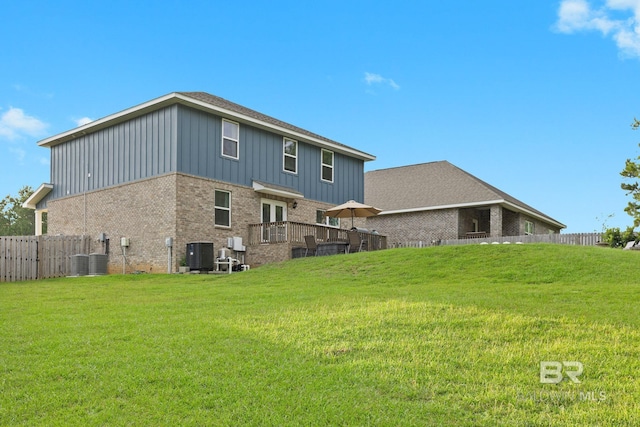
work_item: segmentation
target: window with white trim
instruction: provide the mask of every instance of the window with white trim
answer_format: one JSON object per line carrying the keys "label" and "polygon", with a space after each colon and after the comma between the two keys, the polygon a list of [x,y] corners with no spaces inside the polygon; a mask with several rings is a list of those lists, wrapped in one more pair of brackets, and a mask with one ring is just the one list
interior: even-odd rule
{"label": "window with white trim", "polygon": [[222,155],[226,157],[237,159],[239,158],[239,124],[225,119],[222,119]]}
{"label": "window with white trim", "polygon": [[297,141],[287,138],[283,138],[283,167],[284,171],[293,173],[297,173]]}
{"label": "window with white trim", "polygon": [[215,207],[214,216],[215,214],[214,223],[216,226],[227,227],[231,227],[231,194],[229,191],[219,190],[215,190],[214,200]]}
{"label": "window with white trim", "polygon": [[334,153],[328,150],[322,149],[321,152],[321,180],[329,182],[333,182],[334,178],[333,170],[334,168]]}
{"label": "window with white trim", "polygon": [[535,230],[534,223],[530,221],[525,221],[525,235],[533,235]]}
{"label": "window with white trim", "polygon": [[318,224],[327,225],[333,227],[340,227],[340,219],[326,216],[326,211],[322,210],[317,210],[316,213],[316,223]]}

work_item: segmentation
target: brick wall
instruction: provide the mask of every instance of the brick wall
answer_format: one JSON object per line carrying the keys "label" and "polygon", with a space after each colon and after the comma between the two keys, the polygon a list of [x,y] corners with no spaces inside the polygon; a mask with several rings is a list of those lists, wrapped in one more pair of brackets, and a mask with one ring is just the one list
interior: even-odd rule
{"label": "brick wall", "polygon": [[399,243],[422,241],[427,244],[439,240],[457,239],[468,231],[473,230],[473,219],[477,219],[479,223],[479,231],[490,231],[492,236],[507,236],[524,235],[524,226],[525,220],[533,221],[536,234],[547,234],[551,230],[558,234],[560,230],[536,219],[503,208],[499,205],[493,205],[489,208],[446,209],[427,211],[404,213],[367,218],[366,227],[387,236],[389,246]]}
{"label": "brick wall", "polygon": [[387,236],[387,241],[389,246],[410,241],[418,241],[431,242],[435,240],[454,239],[458,238],[458,209],[442,209],[438,210],[395,214],[391,215],[381,215],[374,217],[367,218],[366,223],[366,227],[371,230],[376,230],[381,234]]}
{"label": "brick wall", "polygon": [[175,175],[166,175],[90,192],[83,195],[62,198],[48,202],[48,235],[88,235],[92,240],[92,246],[97,248],[103,254],[107,247],[98,241],[99,234],[104,232],[109,240],[109,273],[122,273],[123,254],[120,244],[120,237],[129,237],[131,246],[127,250],[126,271],[166,272],[168,256],[164,238],[175,236]]}
{"label": "brick wall", "polygon": [[499,205],[491,205],[490,210],[490,235],[493,237],[498,237],[503,235],[503,208]]}
{"label": "brick wall", "polygon": [[513,236],[524,235],[524,222],[521,225],[520,214],[507,209],[503,209],[503,213],[502,236]]}
{"label": "brick wall", "polygon": [[248,248],[248,263],[252,266],[258,266],[271,263],[280,262],[291,259],[291,253],[293,245],[289,243],[278,243],[276,244],[270,244],[254,245]]}
{"label": "brick wall", "polygon": [[[168,253],[165,243],[167,237],[173,237],[172,262],[172,271],[176,271],[181,259],[185,257],[187,242],[213,242],[215,255],[220,248],[226,247],[228,237],[240,236],[247,245],[249,225],[260,223],[261,199],[272,199],[287,202],[288,221],[316,224],[316,209],[328,209],[333,205],[306,199],[297,199],[297,208],[293,210],[293,200],[257,193],[251,188],[185,174],[171,174],[90,192],[85,195],[62,198],[49,202],[48,234],[87,235],[92,238],[93,246],[104,250],[105,246],[98,242],[99,233],[105,233],[109,239],[109,273],[123,273],[123,254],[120,245],[120,237],[127,237],[131,240],[127,252],[125,271],[129,273],[137,271],[167,273]],[[272,244],[247,247],[244,263],[256,266],[271,262],[287,260],[291,257],[291,244]],[[214,198],[216,189],[229,191],[231,195],[231,227],[215,226],[215,204]],[[351,228],[351,219],[342,219],[341,228]],[[361,227],[365,225],[364,219],[356,218],[354,224]]]}
{"label": "brick wall", "polygon": [[[217,256],[218,250],[227,246],[227,238],[237,236],[242,237],[245,243],[248,238],[248,224],[259,222],[260,208],[259,198],[256,198],[255,191],[250,188],[185,174],[177,174],[176,221],[176,236],[178,259],[184,258],[186,250],[186,244],[190,242],[214,242],[214,255]],[[231,192],[231,227],[215,226],[215,190],[222,190]]]}
{"label": "brick wall", "polygon": [[490,231],[490,209],[478,209],[479,230],[477,231]]}
{"label": "brick wall", "polygon": [[524,214],[521,214],[520,229],[520,235],[524,235],[525,225],[525,221],[529,221],[534,223],[534,234],[548,234],[551,232],[556,233],[560,233],[560,229],[556,227],[553,227],[550,225],[528,216]]}

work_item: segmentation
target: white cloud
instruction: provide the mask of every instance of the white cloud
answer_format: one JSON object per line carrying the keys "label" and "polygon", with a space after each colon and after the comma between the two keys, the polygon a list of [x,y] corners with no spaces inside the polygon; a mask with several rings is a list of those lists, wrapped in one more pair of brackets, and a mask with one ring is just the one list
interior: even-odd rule
{"label": "white cloud", "polygon": [[46,129],[47,124],[34,117],[25,114],[22,109],[12,107],[0,116],[0,136],[12,140],[24,136],[31,136],[33,137],[42,135]]}
{"label": "white cloud", "polygon": [[76,119],[74,120],[77,126],[79,127],[94,121],[94,120],[88,117],[81,117],[83,118]]}
{"label": "white cloud", "polygon": [[370,86],[374,84],[385,84],[391,87],[396,90],[400,89],[400,87],[393,79],[387,78],[382,77],[381,75],[367,72],[365,72],[365,76],[364,80],[366,84]]}
{"label": "white cloud", "polygon": [[[609,36],[615,41],[617,46],[624,55],[640,57],[640,0],[606,0],[605,4],[598,8],[594,8],[587,0],[563,0],[560,5],[557,21],[555,27],[558,31],[569,34],[579,31],[596,31],[601,33],[605,36]],[[625,19],[620,18],[621,13],[628,15]]]}

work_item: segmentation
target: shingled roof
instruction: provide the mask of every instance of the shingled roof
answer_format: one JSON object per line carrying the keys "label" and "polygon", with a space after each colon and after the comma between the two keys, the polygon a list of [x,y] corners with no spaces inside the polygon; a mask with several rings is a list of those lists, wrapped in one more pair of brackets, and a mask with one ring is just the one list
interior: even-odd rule
{"label": "shingled roof", "polygon": [[365,173],[365,203],[383,210],[382,214],[460,207],[483,206],[491,204],[505,204],[538,217],[543,220],[564,228],[565,225],[534,208],[465,171],[446,161],[432,162],[372,171]]}

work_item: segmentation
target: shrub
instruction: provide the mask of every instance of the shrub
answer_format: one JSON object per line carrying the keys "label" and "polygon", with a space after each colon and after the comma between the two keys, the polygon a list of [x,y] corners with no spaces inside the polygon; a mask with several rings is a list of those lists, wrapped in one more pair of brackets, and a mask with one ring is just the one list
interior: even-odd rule
{"label": "shrub", "polygon": [[605,230],[603,237],[603,241],[607,243],[612,248],[620,248],[626,246],[627,242],[631,241],[635,241],[638,239],[638,235],[635,232],[633,227],[628,226],[625,231],[621,232],[620,228],[616,227],[609,228]]}

